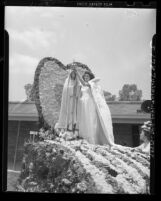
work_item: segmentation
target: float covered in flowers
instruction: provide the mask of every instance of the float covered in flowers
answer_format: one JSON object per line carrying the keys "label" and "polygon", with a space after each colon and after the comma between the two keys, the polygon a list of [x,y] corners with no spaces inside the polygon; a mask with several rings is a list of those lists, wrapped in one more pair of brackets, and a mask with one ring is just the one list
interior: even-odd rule
{"label": "float covered in flowers", "polygon": [[42,130],[39,137],[42,139],[35,142],[29,142],[24,145],[24,155],[21,174],[18,181],[17,190],[25,192],[39,192],[62,193],[95,193],[118,194],[149,194],[150,176],[150,171],[149,166],[150,162],[150,158],[148,154],[137,151],[130,148],[118,146],[114,147],[95,145],[89,144],[86,140],[73,136],[73,138],[69,138],[67,134],[59,137],[47,131],[43,134]]}
{"label": "float covered in flowers", "polygon": [[[150,158],[149,154],[140,152],[129,147],[117,146],[110,147],[106,145],[102,146],[89,144],[86,140],[80,138],[76,135],[66,132],[60,135],[53,129],[56,122],[57,121],[60,108],[61,96],[63,82],[67,76],[65,70],[70,68],[72,64],[66,66],[56,59],[52,58],[44,58],[39,64],[35,72],[35,75],[32,93],[38,111],[40,126],[42,127],[33,141],[26,142],[24,146],[24,154],[21,173],[17,185],[17,191],[24,192],[36,192],[59,193],[93,193],[116,194],[149,194],[150,178]],[[77,62],[75,64],[79,70],[84,69],[89,69],[87,66]]]}

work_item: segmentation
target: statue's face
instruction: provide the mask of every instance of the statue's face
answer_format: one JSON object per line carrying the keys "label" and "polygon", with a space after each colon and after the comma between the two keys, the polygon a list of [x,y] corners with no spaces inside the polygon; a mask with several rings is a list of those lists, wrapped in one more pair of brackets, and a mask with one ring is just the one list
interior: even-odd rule
{"label": "statue's face", "polygon": [[74,80],[75,80],[76,76],[76,74],[73,70],[71,73],[71,79]]}
{"label": "statue's face", "polygon": [[84,77],[84,79],[87,83],[90,79],[90,78],[89,74],[85,74]]}

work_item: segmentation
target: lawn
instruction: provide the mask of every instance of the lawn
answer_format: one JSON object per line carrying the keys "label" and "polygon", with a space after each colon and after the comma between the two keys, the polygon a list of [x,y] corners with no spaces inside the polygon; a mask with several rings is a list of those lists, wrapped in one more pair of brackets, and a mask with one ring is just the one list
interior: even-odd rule
{"label": "lawn", "polygon": [[7,173],[7,191],[15,191],[16,183],[20,173],[20,171],[16,171],[8,170]]}

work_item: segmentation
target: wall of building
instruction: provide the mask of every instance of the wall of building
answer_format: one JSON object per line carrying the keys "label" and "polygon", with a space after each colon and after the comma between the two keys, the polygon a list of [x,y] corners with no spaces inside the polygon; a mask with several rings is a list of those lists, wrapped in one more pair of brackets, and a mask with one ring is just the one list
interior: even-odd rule
{"label": "wall of building", "polygon": [[[36,121],[9,121],[8,124],[8,167],[9,169],[20,170],[23,153],[23,146],[25,141],[29,140],[30,135],[29,134],[30,131],[38,131],[38,125]],[[119,144],[127,146],[131,146],[131,147],[140,145],[139,144],[139,133],[138,129],[137,129],[139,125],[125,124],[114,123],[113,125],[113,129],[115,141],[116,144]],[[17,149],[16,156],[15,158],[16,145],[17,143]]]}
{"label": "wall of building", "polygon": [[[38,130],[38,126],[37,122],[21,121],[8,121],[8,169],[12,169],[19,170],[21,166],[21,162],[23,153],[23,146],[25,141],[29,140],[29,132],[32,131],[36,131]],[[17,148],[16,157],[15,156],[16,146],[17,144]],[[15,162],[15,166],[14,164]]]}
{"label": "wall of building", "polygon": [[116,145],[117,144],[133,147],[139,146],[140,144],[140,132],[139,127],[140,129],[141,124],[126,124],[120,123],[122,124],[116,123],[113,124],[113,129],[115,141]]}
{"label": "wall of building", "polygon": [[117,144],[119,144],[129,146],[133,146],[133,142],[132,133],[131,125],[129,124],[113,124],[113,131],[116,145]]}

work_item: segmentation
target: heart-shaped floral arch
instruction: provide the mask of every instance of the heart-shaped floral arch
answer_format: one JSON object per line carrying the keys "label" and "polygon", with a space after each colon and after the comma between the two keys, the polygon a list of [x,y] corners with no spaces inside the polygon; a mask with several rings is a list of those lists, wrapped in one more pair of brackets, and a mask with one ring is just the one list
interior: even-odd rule
{"label": "heart-shaped floral arch", "polygon": [[57,59],[55,58],[50,57],[46,57],[41,60],[38,65],[35,72],[33,88],[32,87],[32,92],[35,102],[39,117],[40,128],[41,127],[47,127],[45,128],[53,127],[57,121],[58,120],[61,103],[61,99],[63,87],[64,82],[67,76],[67,70],[73,68],[73,67],[77,69],[82,76],[84,72],[84,71],[88,71],[92,72],[88,66],[79,62],[74,62],[66,65],[66,66]]}

